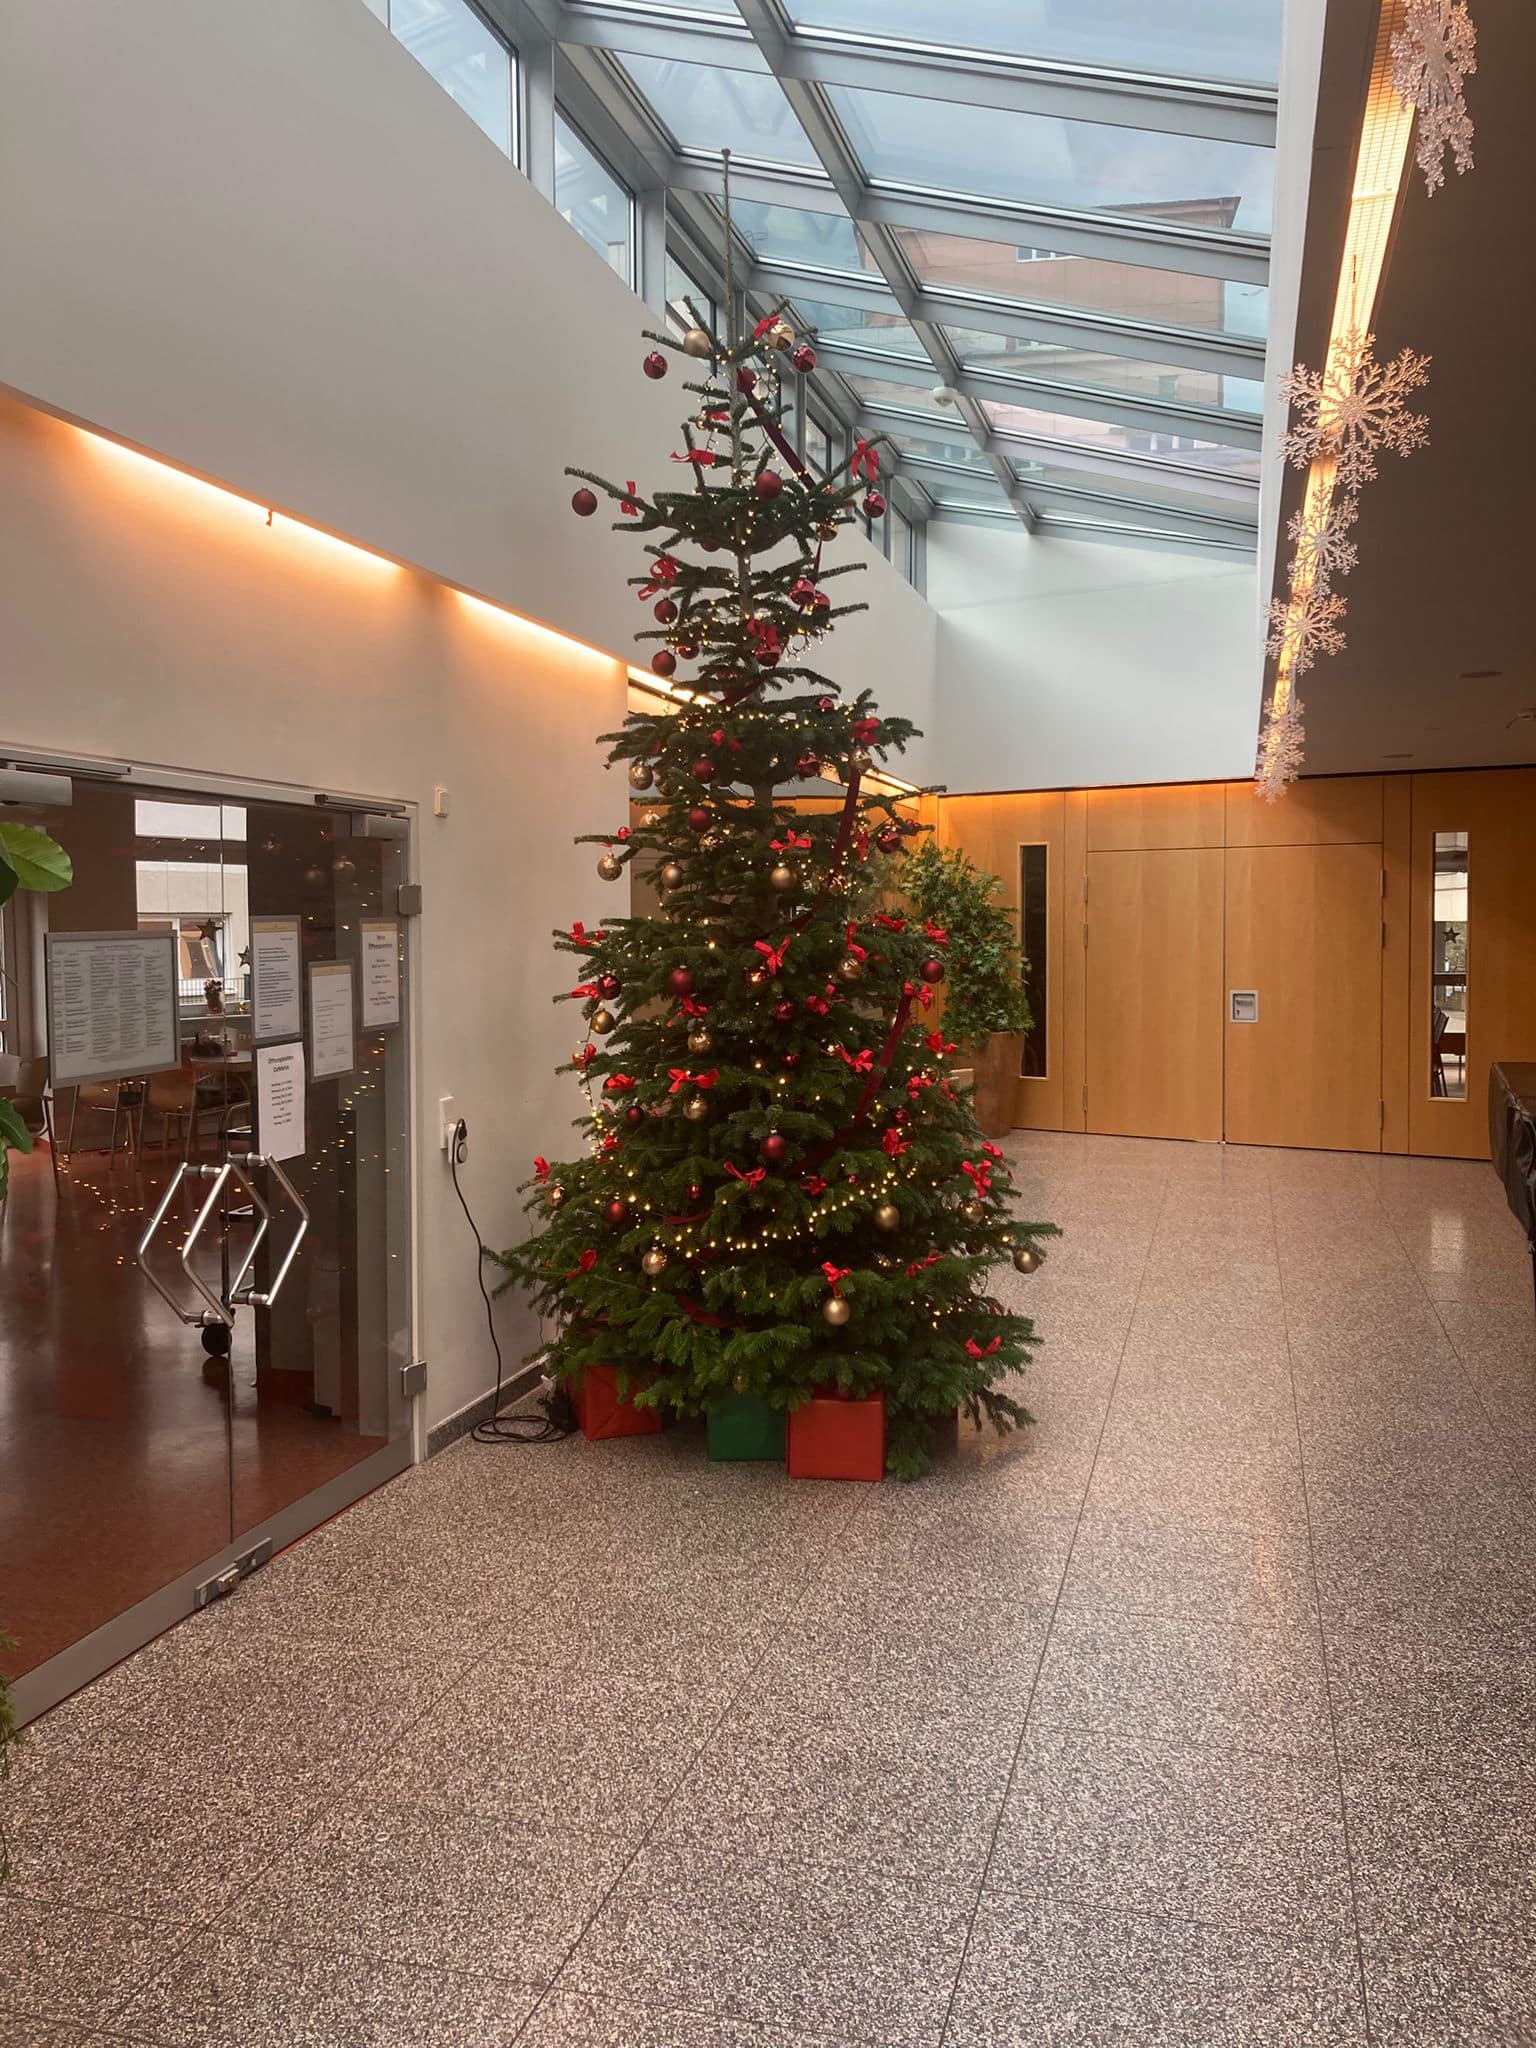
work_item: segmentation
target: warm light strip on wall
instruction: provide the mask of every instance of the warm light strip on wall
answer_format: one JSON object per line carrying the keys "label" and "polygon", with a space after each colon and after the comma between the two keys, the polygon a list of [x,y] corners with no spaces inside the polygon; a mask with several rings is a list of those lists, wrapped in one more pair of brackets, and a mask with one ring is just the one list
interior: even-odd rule
{"label": "warm light strip on wall", "polygon": [[[1403,0],[1382,0],[1370,81],[1357,154],[1347,228],[1325,364],[1325,379],[1337,370],[1344,340],[1350,333],[1370,330],[1400,192],[1414,116],[1414,108],[1399,98],[1391,84],[1391,37],[1402,24]],[[1335,466],[1331,458],[1318,458],[1309,468],[1303,510],[1308,522],[1325,520],[1332,504]],[[1283,713],[1293,693],[1288,656],[1278,666],[1273,695],[1274,710]],[[1293,615],[1304,606],[1311,587],[1309,578],[1293,583],[1287,598]]]}

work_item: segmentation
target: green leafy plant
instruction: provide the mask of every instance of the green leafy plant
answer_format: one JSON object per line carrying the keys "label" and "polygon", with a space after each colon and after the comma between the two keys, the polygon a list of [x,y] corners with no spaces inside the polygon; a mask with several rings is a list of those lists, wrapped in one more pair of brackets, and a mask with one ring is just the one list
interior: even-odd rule
{"label": "green leafy plant", "polygon": [[998,898],[999,878],[978,869],[962,851],[940,848],[929,838],[911,858],[904,874],[905,893],[922,918],[947,932],[949,971],[944,1019],[946,1031],[962,1043],[977,1048],[994,1032],[1017,1033],[1029,1029],[1033,1020],[1023,985],[1023,959],[1010,911]]}

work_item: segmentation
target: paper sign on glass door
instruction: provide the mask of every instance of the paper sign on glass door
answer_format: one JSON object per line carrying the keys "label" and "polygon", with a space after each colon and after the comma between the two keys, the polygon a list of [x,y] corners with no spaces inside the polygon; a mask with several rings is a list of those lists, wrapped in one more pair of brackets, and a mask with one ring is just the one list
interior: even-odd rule
{"label": "paper sign on glass door", "polygon": [[353,971],[350,961],[314,962],[309,971],[311,1074],[317,1080],[350,1073],[355,1065]]}
{"label": "paper sign on glass door", "polygon": [[300,954],[300,919],[296,916],[252,916],[249,925],[250,943],[252,1042],[255,1046],[301,1037],[303,1029]]}
{"label": "paper sign on glass door", "polygon": [[258,1151],[266,1157],[281,1160],[301,1156],[305,1149],[305,1058],[302,1042],[255,1049]]}
{"label": "paper sign on glass door", "polygon": [[361,920],[361,1021],[363,1029],[386,1028],[400,1023],[399,923],[393,918]]}

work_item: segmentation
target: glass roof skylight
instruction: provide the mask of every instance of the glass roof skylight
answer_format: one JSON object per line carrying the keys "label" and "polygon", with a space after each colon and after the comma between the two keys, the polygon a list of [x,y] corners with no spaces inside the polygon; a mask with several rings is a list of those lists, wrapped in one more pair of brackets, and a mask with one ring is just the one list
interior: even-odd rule
{"label": "glass roof skylight", "polygon": [[1083,532],[1141,525],[1191,543],[1242,546],[1255,525],[1282,0],[879,0],[540,0],[562,60],[590,117],[611,118],[668,197],[668,215],[700,244],[724,249],[714,154],[731,148],[738,280],[759,313],[782,301],[818,333],[829,401],[858,432],[889,432],[929,503],[983,506],[1035,523],[1080,522]]}

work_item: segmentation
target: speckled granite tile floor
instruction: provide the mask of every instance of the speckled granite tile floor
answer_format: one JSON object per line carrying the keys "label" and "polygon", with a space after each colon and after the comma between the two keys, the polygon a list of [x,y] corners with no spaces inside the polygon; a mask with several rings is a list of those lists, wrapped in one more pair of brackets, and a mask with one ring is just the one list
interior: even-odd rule
{"label": "speckled granite tile floor", "polygon": [[1009,1275],[1009,1299],[1035,1312],[1046,1343],[1023,1388],[1037,1423],[1022,1441],[962,1438],[915,1487],[796,1486],[767,1466],[708,1466],[696,1434],[504,1451],[456,1445],[293,1549],[225,1605],[166,1636],[45,1720],[3,1801],[15,1875],[0,1899],[0,2041],[8,2048],[1380,2048],[1536,2042],[1536,1350],[1523,1245],[1486,1166],[1019,1133],[1011,1146],[1030,1211],[1060,1217],[1070,1233],[1033,1281]]}

